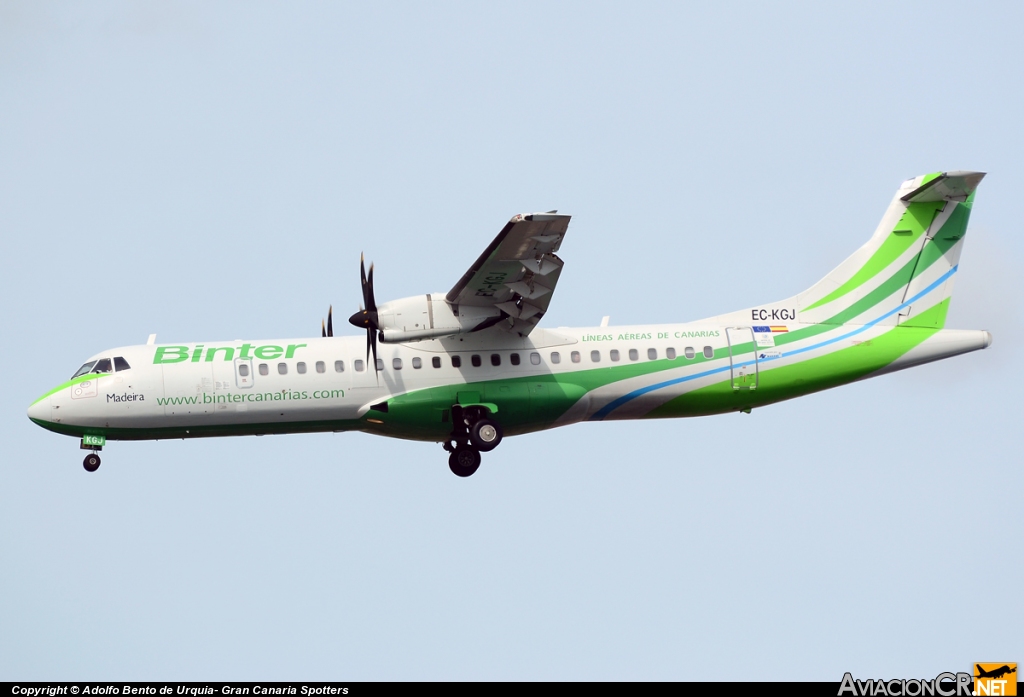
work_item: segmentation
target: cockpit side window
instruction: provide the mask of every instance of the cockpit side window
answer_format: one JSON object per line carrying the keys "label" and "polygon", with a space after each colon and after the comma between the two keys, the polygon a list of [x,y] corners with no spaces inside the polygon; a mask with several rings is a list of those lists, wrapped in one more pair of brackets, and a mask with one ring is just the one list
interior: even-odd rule
{"label": "cockpit side window", "polygon": [[88,373],[91,371],[96,362],[97,361],[91,361],[82,365],[78,370],[72,377],[72,379]]}
{"label": "cockpit side window", "polygon": [[130,366],[127,362],[123,357],[114,357],[114,364],[115,370],[119,372],[122,371],[129,370]]}
{"label": "cockpit side window", "polygon": [[109,358],[105,358],[97,361],[91,372],[94,373],[108,373],[112,372],[111,360]]}

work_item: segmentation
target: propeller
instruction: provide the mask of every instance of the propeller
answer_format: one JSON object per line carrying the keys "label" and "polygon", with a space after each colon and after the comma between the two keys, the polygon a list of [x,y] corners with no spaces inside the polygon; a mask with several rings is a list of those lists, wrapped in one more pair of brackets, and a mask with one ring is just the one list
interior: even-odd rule
{"label": "propeller", "polygon": [[368,274],[367,274],[363,255],[361,255],[360,264],[361,285],[363,300],[360,310],[352,315],[349,319],[350,324],[360,328],[365,328],[367,333],[366,344],[367,361],[372,351],[375,375],[377,371],[377,333],[379,329],[377,307],[375,300],[373,288],[373,275],[374,267],[372,263]]}
{"label": "propeller", "polygon": [[332,314],[333,307],[332,304],[329,308],[329,311],[325,328],[323,320],[322,321],[322,337],[333,337]]}

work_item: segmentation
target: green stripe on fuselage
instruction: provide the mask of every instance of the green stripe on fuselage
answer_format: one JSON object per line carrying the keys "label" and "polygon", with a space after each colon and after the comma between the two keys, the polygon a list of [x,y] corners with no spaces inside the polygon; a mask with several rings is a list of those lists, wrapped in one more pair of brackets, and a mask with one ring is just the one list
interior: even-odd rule
{"label": "green stripe on fuselage", "polygon": [[[431,440],[442,439],[452,430],[451,413],[446,413],[455,402],[459,392],[471,391],[478,394],[479,401],[495,403],[500,409],[498,417],[507,436],[549,428],[590,391],[624,380],[650,375],[685,366],[694,366],[729,358],[729,349],[724,347],[716,350],[712,359],[698,352],[693,359],[687,359],[680,353],[677,358],[622,363],[572,372],[454,384],[419,390],[389,398],[387,414],[373,412],[373,417],[383,422],[372,429],[382,434]],[[737,353],[750,354],[755,348],[753,341],[734,347]]]}
{"label": "green stripe on fuselage", "polygon": [[945,203],[944,201],[907,204],[907,209],[899,221],[870,259],[847,281],[841,286],[804,310],[810,310],[831,302],[858,288],[876,276],[896,260],[921,238]]}
{"label": "green stripe on fuselage", "polygon": [[33,402],[33,405],[54,394],[64,389],[79,383],[94,379],[98,380],[101,377],[110,375],[110,373],[97,374],[95,373],[90,373],[72,379],[50,390]]}
{"label": "green stripe on fuselage", "polygon": [[347,431],[352,430],[366,430],[364,421],[354,420],[286,421],[259,423],[188,425],[180,425],[154,428],[150,427],[129,428],[117,427],[81,426],[63,423],[58,423],[32,418],[33,422],[46,429],[60,434],[77,437],[88,435],[101,435],[106,437],[108,441],[121,440],[149,440],[230,436],[259,435]]}
{"label": "green stripe on fuselage", "polygon": [[[864,377],[888,365],[936,333],[939,328],[898,326],[877,337],[849,347],[793,364],[760,370],[757,390],[734,390],[728,377],[721,382],[689,392],[667,402],[646,415],[650,418],[667,418],[708,415],[762,406],[842,385]],[[921,314],[923,322],[935,321],[931,314],[945,316],[949,302],[948,298]]]}

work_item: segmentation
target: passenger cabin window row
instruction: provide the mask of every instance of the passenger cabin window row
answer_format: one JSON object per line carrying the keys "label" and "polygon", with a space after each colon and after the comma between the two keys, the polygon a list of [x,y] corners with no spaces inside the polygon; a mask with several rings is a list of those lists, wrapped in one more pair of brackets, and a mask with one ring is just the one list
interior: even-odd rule
{"label": "passenger cabin window row", "polygon": [[[129,370],[130,366],[122,356],[89,361],[82,365],[71,379],[88,374],[107,374]],[[502,366],[502,356],[498,353],[490,353],[488,359],[492,367]],[[682,350],[686,360],[692,360],[697,356],[694,347],[687,346]],[[520,353],[513,352],[508,357],[509,363],[514,366],[522,365]],[[473,367],[482,367],[483,361],[481,354],[471,354],[470,362]],[[362,372],[366,370],[365,360],[355,359],[352,364],[355,372]],[[531,352],[529,357],[531,365],[540,365],[542,361],[540,352]],[[423,359],[417,355],[411,359],[412,368],[416,370],[423,369]],[[608,353],[610,362],[619,362],[621,357],[619,349],[611,349]],[[601,350],[591,350],[589,360],[593,363],[601,363]],[[346,368],[344,360],[335,360],[333,369],[337,373],[344,373]],[[319,375],[328,372],[325,361],[316,361],[315,370]],[[270,374],[269,363],[260,363],[257,370],[262,377]],[[577,364],[583,362],[580,351],[570,351],[570,361]],[[451,356],[451,366],[459,369],[462,365],[462,356],[455,354]],[[630,348],[627,353],[629,361],[638,361],[640,355],[638,349]],[[287,375],[289,370],[287,362],[279,362],[276,367],[278,374]],[[433,355],[430,360],[433,369],[442,368],[442,357]],[[714,359],[714,348],[704,345],[702,353],[706,359]],[[551,351],[550,358],[552,364],[561,364],[561,354],[557,351]],[[647,360],[658,360],[658,349],[647,348]],[[675,360],[677,356],[676,348],[669,347],[665,351],[666,359]],[[307,363],[300,361],[295,366],[297,374],[307,373]],[[391,365],[394,370],[403,370],[402,358],[394,358]],[[243,378],[249,375],[249,365],[239,364],[238,371]],[[385,364],[382,359],[377,359],[377,370],[384,371]]]}
{"label": "passenger cabin window row", "polygon": [[[123,357],[115,357],[111,367],[111,359],[104,359],[84,364],[73,377],[89,373],[108,373],[130,369],[128,364]],[[502,356],[498,353],[492,353],[487,357],[491,366],[498,367],[502,365]],[[484,358],[479,354],[470,354],[471,367],[482,367]],[[610,349],[607,356],[611,362],[620,362],[622,358],[619,349]],[[508,355],[509,364],[517,367],[522,363],[520,354],[514,352]],[[696,358],[696,348],[687,346],[683,350],[683,355],[688,361]],[[357,359],[352,362],[355,372],[365,372],[366,366],[364,359]],[[591,350],[589,357],[591,363],[600,363],[602,359],[601,350]],[[541,365],[542,359],[540,352],[531,352],[529,356],[531,365]],[[638,349],[632,348],[627,351],[628,361],[637,361],[641,358]],[[584,360],[580,351],[570,351],[570,362],[578,364]],[[276,365],[277,374],[287,375],[289,371],[288,363],[282,361]],[[423,369],[423,359],[416,355],[410,362],[413,370]],[[333,370],[337,373],[346,372],[345,360],[335,360]],[[454,353],[450,358],[452,367],[462,368],[462,356]],[[560,351],[552,351],[549,355],[551,364],[560,364],[562,360]],[[316,361],[314,370],[319,374],[327,373],[327,364],[323,361]],[[270,374],[269,363],[260,363],[257,370],[262,377]],[[657,348],[647,348],[646,355],[648,360],[657,360],[659,355]],[[442,359],[438,355],[430,358],[432,368],[439,370],[442,366]],[[403,370],[403,358],[392,358],[392,370]],[[677,359],[677,350],[669,346],[665,351],[665,357],[670,360]],[[702,355],[708,359],[714,358],[714,349],[710,346],[703,346]],[[307,363],[300,361],[295,364],[296,373],[303,374],[307,373]],[[249,366],[242,364],[239,368],[239,374],[244,377],[249,375]],[[376,359],[377,368],[380,372],[385,369],[384,359]]]}
{"label": "passenger cabin window row", "polygon": [[[481,354],[470,354],[470,363],[472,367],[480,367],[484,364]],[[611,362],[620,362],[622,358],[619,349],[610,349],[607,356]],[[579,351],[570,351],[569,360],[573,363],[583,363],[583,354]],[[683,354],[687,360],[694,360],[697,354],[694,347],[684,347]],[[602,352],[598,350],[591,350],[589,357],[591,363],[599,363],[602,359]],[[549,355],[551,364],[559,364],[563,361],[560,351],[552,351]],[[540,352],[530,352],[530,361],[531,365],[541,365],[542,359]],[[665,359],[674,360],[678,357],[677,350],[673,347],[665,348]],[[646,355],[648,360],[659,360],[659,351],[655,348],[647,348]],[[640,361],[640,351],[634,348],[627,351],[629,361]],[[456,354],[451,356],[451,363],[454,368],[462,368],[462,356]],[[490,354],[490,365],[495,366],[500,366],[502,362],[501,354]],[[708,359],[714,358],[714,348],[710,346],[703,346],[702,355]],[[513,365],[517,366],[521,364],[520,353],[511,353],[508,361]],[[440,367],[441,361],[440,357],[433,357],[433,367]]]}

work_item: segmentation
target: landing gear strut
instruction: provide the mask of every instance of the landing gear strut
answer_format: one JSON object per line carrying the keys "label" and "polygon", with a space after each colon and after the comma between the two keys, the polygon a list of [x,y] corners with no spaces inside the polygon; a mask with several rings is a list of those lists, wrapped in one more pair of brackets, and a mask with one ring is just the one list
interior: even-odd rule
{"label": "landing gear strut", "polygon": [[490,418],[490,412],[483,407],[475,406],[464,408],[456,404],[451,411],[455,428],[450,435],[450,439],[442,445],[449,454],[449,467],[454,474],[461,477],[469,477],[478,470],[481,460],[481,452],[490,452],[502,441],[503,433],[500,424]]}

